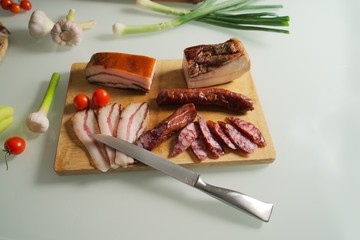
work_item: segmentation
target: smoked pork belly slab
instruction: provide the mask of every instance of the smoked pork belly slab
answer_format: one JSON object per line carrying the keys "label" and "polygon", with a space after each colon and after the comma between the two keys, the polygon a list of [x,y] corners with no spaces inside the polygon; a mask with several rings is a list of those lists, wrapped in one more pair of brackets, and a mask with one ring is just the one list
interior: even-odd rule
{"label": "smoked pork belly slab", "polygon": [[223,43],[216,44],[200,45],[189,47],[184,50],[183,65],[183,70],[187,85],[188,88],[195,88],[212,86],[221,84],[232,81],[242,76],[250,70],[250,60],[244,46],[240,40],[236,38],[233,38]]}
{"label": "smoked pork belly slab", "polygon": [[85,68],[85,75],[88,82],[114,88],[129,89],[133,89],[147,92],[150,90],[155,70],[157,60],[154,58],[146,56],[112,52],[100,52],[92,55],[92,56]]}

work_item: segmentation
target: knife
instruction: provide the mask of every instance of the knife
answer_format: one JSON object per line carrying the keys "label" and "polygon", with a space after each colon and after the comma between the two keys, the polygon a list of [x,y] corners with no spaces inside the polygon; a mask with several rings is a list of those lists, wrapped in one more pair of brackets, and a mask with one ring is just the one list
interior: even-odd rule
{"label": "knife", "polygon": [[99,134],[93,134],[92,137],[96,140],[125,154],[149,166],[162,172],[167,175],[172,177],[190,186],[202,191],[215,198],[233,207],[259,219],[263,221],[268,222],[270,218],[273,207],[273,204],[263,202],[239,192],[233,190],[211,185],[202,180],[199,174],[194,172],[189,169],[185,168],[159,156],[145,149],[123,140],[110,136]]}

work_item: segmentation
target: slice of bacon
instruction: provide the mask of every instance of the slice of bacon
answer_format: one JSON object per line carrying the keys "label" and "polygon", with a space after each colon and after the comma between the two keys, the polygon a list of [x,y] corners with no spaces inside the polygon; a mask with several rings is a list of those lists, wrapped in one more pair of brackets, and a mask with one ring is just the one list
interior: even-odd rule
{"label": "slice of bacon", "polygon": [[238,149],[237,148],[231,141],[224,132],[218,123],[210,120],[208,120],[207,123],[207,125],[211,133],[224,143],[225,145],[231,149],[236,150],[234,149]]}
{"label": "slice of bacon", "polygon": [[261,132],[255,125],[251,123],[236,117],[230,116],[229,115],[226,119],[231,123],[243,134],[260,147],[264,147],[266,146],[266,142]]}
{"label": "slice of bacon", "polygon": [[196,116],[196,112],[195,105],[191,103],[186,104],[179,108],[168,117],[164,120],[158,124],[152,129],[148,131],[146,131],[140,136],[136,142],[137,145],[146,149],[150,151],[174,135],[179,131],[185,127],[194,120]]}
{"label": "slice of bacon", "polygon": [[[112,136],[116,136],[118,124],[119,122],[121,109],[121,105],[116,103],[112,103],[98,109],[98,113],[97,118],[101,134]],[[111,168],[115,169],[119,167],[120,166],[115,163],[115,149],[105,146],[105,148],[107,155],[109,159]]]}
{"label": "slice of bacon", "polygon": [[202,135],[198,135],[200,136],[191,143],[191,148],[196,157],[199,161],[202,161],[206,159],[207,157],[207,147],[203,138]]}
{"label": "slice of bacon", "polygon": [[[121,113],[119,123],[117,129],[117,138],[127,141],[131,143],[134,143],[138,137],[142,134],[147,124],[149,117],[149,108],[148,103],[145,102],[141,103],[132,103],[125,107]],[[134,159],[116,150],[115,163],[124,168],[125,168],[130,164],[134,163]]]}
{"label": "slice of bacon", "polygon": [[229,124],[222,121],[218,121],[218,123],[222,128],[223,130],[235,145],[240,149],[247,153],[252,153],[257,149],[257,145],[252,142],[246,137],[239,132],[236,128]]}
{"label": "slice of bacon", "polygon": [[219,157],[224,155],[224,151],[220,144],[215,140],[210,131],[205,121],[198,113],[197,116],[199,124],[200,129],[206,145],[208,149],[214,158],[219,158]]}
{"label": "slice of bacon", "polygon": [[169,156],[172,157],[174,157],[185,151],[199,135],[200,133],[199,127],[197,122],[193,122],[189,124],[186,127],[181,130],[178,136],[177,142],[173,148],[173,149]]}
{"label": "slice of bacon", "polygon": [[104,146],[91,137],[92,134],[96,134],[100,133],[98,124],[94,110],[90,109],[77,112],[71,119],[74,132],[78,138],[83,144],[87,150],[90,155],[90,164],[97,169],[103,172],[109,171],[110,167],[109,160],[106,154]]}

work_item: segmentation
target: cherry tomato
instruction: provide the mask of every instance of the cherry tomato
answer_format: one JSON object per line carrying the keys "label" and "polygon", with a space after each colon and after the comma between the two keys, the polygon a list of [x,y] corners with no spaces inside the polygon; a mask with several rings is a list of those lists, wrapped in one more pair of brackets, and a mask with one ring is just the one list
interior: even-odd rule
{"label": "cherry tomato", "polygon": [[21,9],[20,4],[16,3],[11,3],[10,7],[10,11],[13,13],[20,13],[21,11]]}
{"label": "cherry tomato", "polygon": [[20,137],[16,136],[9,138],[5,141],[4,146],[6,152],[10,155],[10,154],[17,155],[21,154],[25,149],[26,143],[24,139]]}
{"label": "cherry tomato", "polygon": [[73,103],[76,109],[81,110],[83,110],[89,108],[90,104],[90,100],[88,96],[84,94],[80,93],[81,94],[76,95],[73,101]]}
{"label": "cherry tomato", "polygon": [[20,3],[20,7],[25,10],[28,11],[32,9],[32,5],[30,1],[26,0],[22,0]]}
{"label": "cherry tomato", "polygon": [[10,5],[14,2],[11,0],[1,0],[1,7],[6,10],[10,9]]}
{"label": "cherry tomato", "polygon": [[106,90],[102,89],[98,89],[93,93],[92,97],[92,101],[95,107],[99,108],[104,106],[108,104],[110,99],[110,95]]}

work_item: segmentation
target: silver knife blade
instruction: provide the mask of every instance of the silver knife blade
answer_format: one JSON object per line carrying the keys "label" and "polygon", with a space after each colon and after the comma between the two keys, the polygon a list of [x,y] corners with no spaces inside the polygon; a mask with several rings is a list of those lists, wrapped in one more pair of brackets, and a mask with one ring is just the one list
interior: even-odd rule
{"label": "silver knife blade", "polygon": [[172,177],[190,186],[194,186],[197,181],[200,175],[188,169],[178,165],[157,155],[153,153],[126,141],[113,137],[105,135],[98,134],[94,134],[92,137],[98,141],[103,143],[139,161]]}
{"label": "silver knife blade", "polygon": [[208,184],[200,178],[200,175],[188,169],[174,163],[136,145],[123,140],[110,136],[98,134],[91,135],[96,140],[105,144],[131,157],[180,181],[197,189],[202,191],[211,196],[233,207],[268,223],[272,212],[273,204],[263,202],[239,192],[229,189],[219,187]]}

